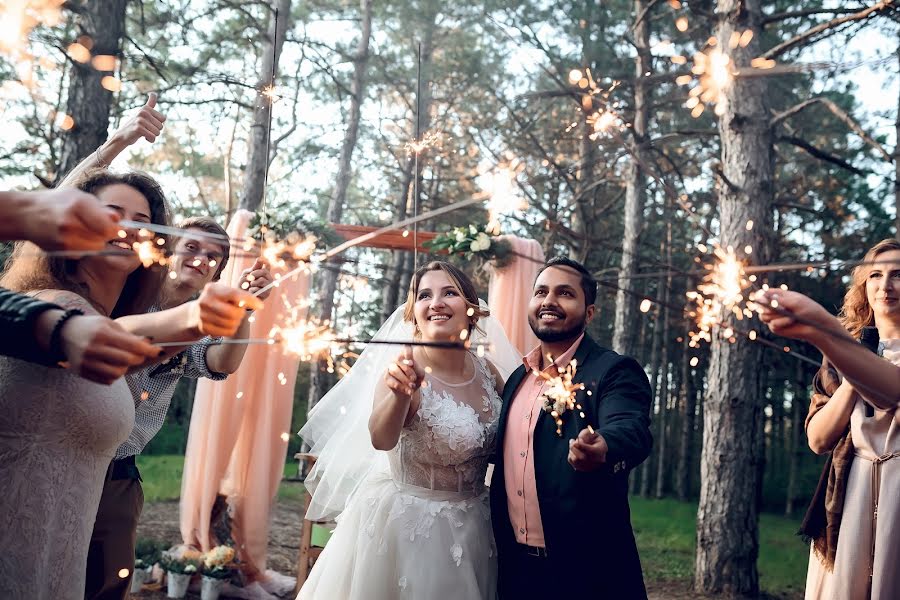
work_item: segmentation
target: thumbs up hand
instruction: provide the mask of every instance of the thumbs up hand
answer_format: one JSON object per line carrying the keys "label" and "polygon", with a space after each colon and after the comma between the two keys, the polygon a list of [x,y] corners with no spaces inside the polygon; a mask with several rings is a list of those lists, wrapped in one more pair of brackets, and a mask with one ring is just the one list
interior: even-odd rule
{"label": "thumbs up hand", "polygon": [[126,146],[132,145],[142,137],[149,142],[154,142],[161,133],[166,118],[163,114],[156,110],[157,94],[151,92],[148,96],[147,102],[114,133],[113,137]]}
{"label": "thumbs up hand", "polygon": [[414,393],[421,385],[424,379],[424,370],[416,362],[413,355],[412,348],[407,346],[404,350],[388,368],[384,376],[385,383],[398,400],[409,401]]}

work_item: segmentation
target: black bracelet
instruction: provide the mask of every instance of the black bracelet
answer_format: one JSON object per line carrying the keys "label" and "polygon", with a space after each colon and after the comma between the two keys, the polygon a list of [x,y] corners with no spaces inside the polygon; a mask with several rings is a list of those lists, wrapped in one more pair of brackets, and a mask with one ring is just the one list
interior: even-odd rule
{"label": "black bracelet", "polygon": [[62,347],[61,338],[62,329],[65,323],[73,317],[83,315],[84,312],[78,309],[68,309],[61,315],[55,324],[50,336],[49,345],[49,351],[52,363],[59,363],[68,360]]}

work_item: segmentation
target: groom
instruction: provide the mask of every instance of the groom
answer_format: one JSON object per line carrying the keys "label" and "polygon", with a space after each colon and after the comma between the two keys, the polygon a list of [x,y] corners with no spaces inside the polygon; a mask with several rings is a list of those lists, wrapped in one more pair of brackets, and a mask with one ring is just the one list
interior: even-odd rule
{"label": "groom", "polygon": [[[639,557],[631,526],[627,492],[628,472],[648,457],[652,444],[649,422],[651,392],[646,374],[635,360],[599,346],[584,330],[595,314],[597,282],[582,264],[566,258],[553,258],[538,272],[529,306],[529,323],[540,343],[509,378],[504,389],[496,463],[490,494],[493,526],[499,555],[499,600],[559,597],[568,595],[619,600],[646,599]],[[532,373],[536,371],[555,376],[577,360],[574,382],[585,384],[576,397],[584,413],[583,419],[577,409],[559,414],[561,435],[557,433],[557,422],[544,408],[546,380]]]}

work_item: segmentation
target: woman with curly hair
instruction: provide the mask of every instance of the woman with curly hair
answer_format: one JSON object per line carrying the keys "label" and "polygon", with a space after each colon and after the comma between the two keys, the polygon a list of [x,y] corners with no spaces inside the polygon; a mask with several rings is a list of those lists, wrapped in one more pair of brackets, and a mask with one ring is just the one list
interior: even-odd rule
{"label": "woman with curly hair", "polygon": [[[858,599],[893,600],[900,597],[900,571],[896,567],[900,560],[900,414],[897,410],[900,399],[900,388],[891,393],[853,385],[849,379],[844,379],[826,362],[814,381],[815,390],[806,424],[809,445],[817,454],[832,453],[801,532],[813,539],[806,589],[806,599]],[[900,366],[900,240],[884,240],[872,247],[854,270],[839,318],[849,333],[879,355]],[[871,361],[881,360],[873,355]]]}

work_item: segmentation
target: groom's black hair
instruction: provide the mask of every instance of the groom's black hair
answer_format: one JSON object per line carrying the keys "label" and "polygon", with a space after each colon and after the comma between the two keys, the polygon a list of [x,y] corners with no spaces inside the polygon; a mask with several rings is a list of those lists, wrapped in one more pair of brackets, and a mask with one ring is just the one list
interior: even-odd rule
{"label": "groom's black hair", "polygon": [[552,267],[567,267],[577,271],[580,275],[580,285],[585,295],[586,307],[595,304],[597,295],[598,285],[597,281],[584,265],[577,261],[566,257],[558,256],[550,259],[541,267],[536,276],[536,278],[546,269]]}

